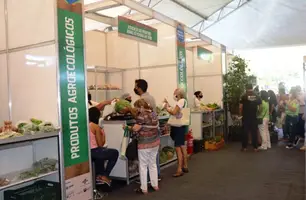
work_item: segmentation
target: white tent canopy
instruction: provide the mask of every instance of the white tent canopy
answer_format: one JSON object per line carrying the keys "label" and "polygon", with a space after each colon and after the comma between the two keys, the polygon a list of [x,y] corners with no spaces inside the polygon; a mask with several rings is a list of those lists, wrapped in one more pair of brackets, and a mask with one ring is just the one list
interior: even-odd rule
{"label": "white tent canopy", "polygon": [[[181,22],[193,29],[232,49],[261,48],[277,46],[306,44],[306,38],[303,33],[306,32],[306,1],[304,0],[134,0],[148,7],[173,19]],[[156,21],[139,15],[136,11],[131,10],[127,7],[108,0],[85,0],[85,5],[90,6],[99,3],[104,4],[102,10],[97,9],[86,15],[86,30],[94,30],[92,29],[104,30],[112,25],[99,22],[95,20],[97,16],[89,16],[92,15],[98,15],[108,19],[113,19],[120,15],[131,16],[132,20],[138,14],[136,20],[147,24],[156,23]]]}

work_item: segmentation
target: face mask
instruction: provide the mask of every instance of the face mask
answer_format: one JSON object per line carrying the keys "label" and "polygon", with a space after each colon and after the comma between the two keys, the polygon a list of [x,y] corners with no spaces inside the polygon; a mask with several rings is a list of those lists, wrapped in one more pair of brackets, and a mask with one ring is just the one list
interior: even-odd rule
{"label": "face mask", "polygon": [[135,88],[134,87],[134,91],[136,95],[140,95],[137,89]]}
{"label": "face mask", "polygon": [[173,97],[174,101],[177,101],[177,96],[175,94]]}
{"label": "face mask", "polygon": [[199,98],[203,98],[203,95],[199,95]]}
{"label": "face mask", "polygon": [[126,101],[128,101],[130,103],[133,101],[129,99],[126,99]]}

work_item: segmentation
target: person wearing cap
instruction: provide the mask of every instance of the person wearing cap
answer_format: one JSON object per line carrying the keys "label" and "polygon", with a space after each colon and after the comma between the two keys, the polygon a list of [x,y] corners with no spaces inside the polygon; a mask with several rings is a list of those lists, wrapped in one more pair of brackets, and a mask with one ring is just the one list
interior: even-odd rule
{"label": "person wearing cap", "polygon": [[125,100],[131,103],[132,102],[132,98],[130,94],[128,93],[124,93],[121,97],[120,99]]}

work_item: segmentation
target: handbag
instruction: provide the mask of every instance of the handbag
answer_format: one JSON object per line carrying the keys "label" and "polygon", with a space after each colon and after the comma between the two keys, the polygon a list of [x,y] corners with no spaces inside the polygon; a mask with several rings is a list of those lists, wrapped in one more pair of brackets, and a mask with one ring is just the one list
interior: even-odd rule
{"label": "handbag", "polygon": [[126,152],[130,139],[130,133],[128,129],[128,128],[127,126],[124,130],[124,135],[122,139],[120,150],[120,154],[123,158],[124,157],[126,156]]}
{"label": "handbag", "polygon": [[134,138],[128,145],[126,150],[126,154],[125,154],[129,161],[130,160],[134,160],[138,159],[138,142],[137,138]]}
{"label": "handbag", "polygon": [[171,115],[168,121],[168,124],[171,126],[178,127],[185,126],[189,126],[190,124],[190,116],[191,118],[190,111],[191,111],[190,108],[186,108],[186,99],[183,107],[180,112],[181,112],[181,116],[179,119],[177,116],[173,115]]}

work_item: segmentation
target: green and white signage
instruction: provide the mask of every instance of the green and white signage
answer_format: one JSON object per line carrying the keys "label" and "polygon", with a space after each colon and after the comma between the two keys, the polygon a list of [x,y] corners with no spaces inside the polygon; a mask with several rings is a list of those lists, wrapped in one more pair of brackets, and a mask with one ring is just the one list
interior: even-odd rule
{"label": "green and white signage", "polygon": [[119,36],[139,41],[153,45],[157,45],[158,38],[157,29],[129,19],[121,16],[118,16],[118,32]]}
{"label": "green and white signage", "polygon": [[176,27],[177,53],[177,63],[178,81],[178,86],[179,88],[183,88],[187,94],[187,81],[186,62],[186,58],[185,39],[184,25],[178,23],[177,27]]}
{"label": "green and white signage", "polygon": [[91,176],[89,164],[88,127],[87,114],[86,88],[85,79],[84,56],[83,31],[83,22],[82,9],[83,5],[82,1],[76,0],[57,0],[58,46],[59,66],[60,91],[61,123],[62,143],[64,159],[63,159],[65,170],[66,199],[73,200],[81,199],[86,200],[92,199],[92,189]]}
{"label": "green and white signage", "polygon": [[212,61],[213,57],[213,52],[206,49],[198,46],[197,49],[197,55],[198,59],[209,61]]}

